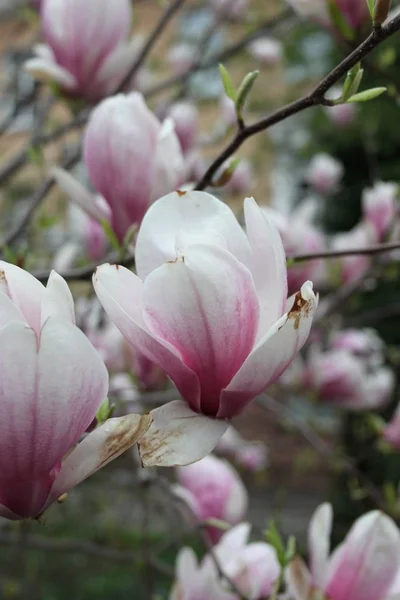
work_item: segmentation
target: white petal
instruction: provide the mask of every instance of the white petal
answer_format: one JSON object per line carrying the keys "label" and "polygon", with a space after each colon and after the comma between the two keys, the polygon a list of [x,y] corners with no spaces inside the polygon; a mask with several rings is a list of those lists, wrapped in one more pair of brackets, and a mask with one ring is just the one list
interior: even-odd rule
{"label": "white petal", "polygon": [[127,43],[120,44],[107,57],[103,63],[96,77],[96,85],[103,84],[103,82],[112,93],[122,81],[129,68],[133,63],[134,59],[137,54],[141,44],[136,35]]}
{"label": "white petal", "polygon": [[287,296],[287,277],[285,253],[279,232],[276,226],[256,203],[253,198],[246,198],[244,206],[247,234],[252,250],[252,271],[260,304],[260,322],[258,340],[262,337],[275,322],[281,317],[284,312]]}
{"label": "white petal", "polygon": [[77,84],[73,75],[67,70],[52,62],[45,58],[33,58],[28,60],[24,64],[24,69],[37,80],[45,82],[54,82],[60,85],[61,87],[69,89],[74,89]]}
{"label": "white petal", "polygon": [[169,118],[164,121],[158,134],[157,147],[155,161],[155,172],[151,194],[153,201],[176,189],[182,182],[184,167],[184,161],[179,140],[175,132],[174,122]]}
{"label": "white petal", "polygon": [[71,201],[75,203],[79,206],[92,218],[100,222],[103,220],[109,220],[110,212],[106,208],[104,204],[105,200],[103,198],[103,204],[101,204],[95,194],[89,192],[85,187],[66,171],[57,167],[52,167],[51,174],[57,183],[69,197]]}
{"label": "white petal", "polygon": [[328,565],[328,561],[330,549],[330,538],[332,526],[333,514],[332,506],[327,502],[317,508],[310,522],[308,534],[308,543],[310,559],[310,568],[313,580],[313,584],[322,588],[325,581],[326,574]]}
{"label": "white petal", "polygon": [[156,268],[167,262],[177,258],[176,243],[179,234],[183,232],[189,236],[198,243],[220,245],[231,252],[241,262],[250,268],[251,264],[251,251],[247,238],[230,208],[213,196],[204,192],[189,191],[185,192],[174,192],[160,199],[151,206],[144,217],[138,236],[136,248],[136,263],[138,276],[143,279]]}
{"label": "white petal", "polygon": [[130,414],[122,417],[109,419],[106,423],[89,434],[68,456],[63,463],[60,471],[52,487],[51,494],[46,506],[52,503],[60,496],[65,493],[127,450],[141,438],[151,425],[153,419],[148,415],[140,415]]}
{"label": "white petal", "polygon": [[213,419],[194,413],[184,402],[177,400],[155,409],[150,413],[153,419],[153,423],[148,431],[141,440],[139,444],[139,450],[143,466],[184,466],[197,461],[209,454],[215,447],[219,439],[226,430],[229,424],[227,421]]}
{"label": "white petal", "polygon": [[65,280],[53,270],[50,274],[46,289],[43,296],[42,305],[41,321],[43,325],[49,317],[56,317],[59,319],[64,320],[72,324],[75,324],[74,302],[71,292]]}

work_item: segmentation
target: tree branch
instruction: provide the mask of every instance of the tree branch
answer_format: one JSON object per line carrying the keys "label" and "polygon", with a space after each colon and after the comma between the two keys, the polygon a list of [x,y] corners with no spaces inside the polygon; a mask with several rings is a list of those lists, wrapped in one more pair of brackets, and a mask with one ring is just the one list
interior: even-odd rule
{"label": "tree branch", "polygon": [[375,28],[367,39],[326,76],[312,92],[276,111],[265,118],[253,124],[240,128],[234,138],[229,144],[213,162],[197,185],[195,190],[202,190],[213,184],[214,177],[218,170],[242,145],[247,139],[279,123],[296,114],[314,106],[326,105],[325,93],[334,85],[353,67],[384,41],[400,29],[400,14],[385,26]]}
{"label": "tree branch", "polygon": [[288,260],[294,263],[322,259],[332,259],[342,257],[363,255],[372,256],[400,249],[400,241],[390,242],[377,245],[367,246],[369,247],[356,248],[340,250],[335,250],[318,253],[315,253],[290,255],[286,256]]}

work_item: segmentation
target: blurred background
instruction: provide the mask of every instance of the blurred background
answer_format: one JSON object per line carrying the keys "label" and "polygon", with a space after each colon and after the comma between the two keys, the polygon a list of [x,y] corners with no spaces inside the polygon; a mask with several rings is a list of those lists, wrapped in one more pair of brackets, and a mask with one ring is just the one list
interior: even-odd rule
{"label": "blurred background", "polygon": [[[334,302],[333,310],[318,321],[310,346],[276,385],[233,423],[236,433],[217,453],[228,458],[247,488],[249,502],[246,518],[252,522],[255,539],[262,535],[272,518],[283,535],[294,534],[304,552],[308,520],[323,499],[333,502],[335,514],[334,541],[339,541],[357,516],[378,504],[399,520],[398,486],[400,475],[400,458],[383,433],[397,406],[400,344],[399,254],[383,255],[289,265],[289,284],[294,292],[305,279],[312,279],[324,302]],[[212,190],[241,217],[243,197],[252,196],[276,219],[287,251],[298,254],[361,246],[398,239],[398,183],[400,176],[399,137],[400,39],[397,34],[384,43],[364,62],[363,89],[387,86],[387,93],[369,102],[312,108],[248,140],[237,153],[239,161],[229,182]],[[186,182],[197,181],[232,136],[235,117],[221,81],[218,63],[223,62],[237,86],[248,71],[260,71],[246,107],[246,121],[257,120],[310,90],[370,32],[369,18],[352,25],[352,36],[298,15],[288,4],[275,0],[250,0],[236,11],[217,12],[213,2],[186,0],[168,24],[133,82],[160,120],[168,114],[175,119],[186,161]],[[167,598],[173,577],[176,552],[186,542],[202,552],[204,544],[178,506],[168,501],[168,489],[178,476],[171,470],[142,470],[133,450],[122,456],[71,493],[65,501],[51,508],[40,523],[0,523],[0,597],[5,599],[56,600]],[[86,105],[81,99],[65,99],[54,86],[36,82],[22,67],[41,38],[40,14],[31,3],[0,0],[0,230],[2,240],[29,215],[22,233],[1,246],[2,258],[37,273],[85,268],[107,255],[91,258],[82,214],[56,185],[37,203],[34,195],[45,183],[51,168],[73,156],[85,128],[78,121]],[[91,296],[89,281],[72,282],[79,323],[102,353],[113,377],[110,396],[118,411],[153,406],[174,394],[162,373],[145,382],[135,361],[114,334],[105,335],[107,324]],[[153,30],[166,6],[155,0],[135,0],[132,33],[140,45]],[[360,226],[368,220],[367,193],[391,198],[392,216],[375,238],[369,238]],[[88,181],[83,164],[77,162],[73,172],[82,181]],[[340,350],[352,356],[348,361],[328,354]],[[351,285],[353,293],[341,297],[340,292]],[[339,338],[350,329],[355,337]],[[341,87],[331,96],[341,96]]]}

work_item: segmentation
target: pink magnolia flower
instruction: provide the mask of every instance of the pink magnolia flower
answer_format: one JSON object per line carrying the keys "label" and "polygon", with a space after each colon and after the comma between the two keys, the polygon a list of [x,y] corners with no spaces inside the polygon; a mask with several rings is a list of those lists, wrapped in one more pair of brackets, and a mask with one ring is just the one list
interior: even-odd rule
{"label": "pink magnolia flower", "polygon": [[268,456],[269,452],[267,447],[262,441],[250,441],[243,438],[239,432],[231,425],[219,440],[215,449],[217,453],[230,458],[243,468],[250,471],[260,471],[266,469],[268,462]]}
{"label": "pink magnolia flower", "polygon": [[[130,343],[159,365],[173,380],[185,402],[174,402],[153,411],[154,427],[141,445],[142,460],[147,464],[189,464],[209,453],[228,426],[227,420],[241,413],[252,400],[280,376],[306,341],[317,304],[311,282],[306,282],[298,293],[287,302],[287,288],[284,250],[277,230],[267,219],[253,199],[245,199],[246,236],[229,208],[213,196],[203,192],[176,192],[159,199],[147,212],[139,232],[136,248],[137,275],[122,267],[106,264],[98,268],[94,276],[94,287],[100,301],[110,317]],[[169,442],[159,446],[159,439],[168,435]]]}
{"label": "pink magnolia flower", "polygon": [[1,368],[0,403],[2,414],[0,428],[0,515],[10,519],[36,518],[62,495],[131,446],[150,425],[151,418],[134,415],[110,420],[94,431],[75,447],[80,438],[93,420],[108,391],[108,374],[103,362],[88,340],[75,324],[73,300],[66,282],[53,271],[46,287],[28,273],[11,264],[0,262],[0,354]]}
{"label": "pink magnolia flower", "polygon": [[216,565],[209,561],[199,564],[196,556],[194,552],[191,548],[185,547],[178,553],[176,564],[176,579],[168,600],[237,600],[237,598],[229,589],[225,582],[220,578]]}
{"label": "pink magnolia flower", "polygon": [[93,103],[113,92],[122,81],[133,61],[136,51],[136,42],[129,42],[132,17],[131,0],[43,0],[41,10],[44,37],[47,43],[36,47],[36,57],[27,61],[25,67],[32,75],[42,80],[56,82],[67,94],[84,97]]}
{"label": "pink magnolia flower", "polygon": [[[280,574],[280,568],[276,553],[273,547],[268,544],[260,542],[249,543],[250,527],[249,523],[242,523],[224,534],[219,543],[213,549],[214,554],[227,578],[234,583],[238,591],[249,600],[255,600],[268,597],[271,593],[275,583]],[[199,565],[193,551],[189,548],[184,548],[178,553],[176,571],[176,580],[169,600],[238,600],[238,595],[232,590],[228,581],[219,575],[212,557],[207,554]]]}
{"label": "pink magnolia flower", "polygon": [[168,112],[168,115],[174,123],[175,127],[175,132],[179,140],[183,154],[186,155],[189,151],[193,149],[197,142],[199,131],[199,113],[197,108],[195,105],[188,102],[177,102],[171,106]]}
{"label": "pink magnolia flower", "polygon": [[[376,234],[370,223],[362,221],[351,230],[344,233],[336,234],[332,240],[332,249],[339,251],[360,249],[369,247],[372,244],[376,243]],[[370,267],[371,261],[371,256],[359,254],[339,257],[337,261],[339,268],[339,275],[342,282],[346,284],[362,279]]]}
{"label": "pink magnolia flower", "polygon": [[311,161],[306,174],[306,181],[319,193],[323,195],[328,195],[336,190],[340,182],[344,172],[343,164],[328,154],[321,153],[316,155],[315,155]]}
{"label": "pink magnolia flower", "polygon": [[313,351],[308,363],[306,373],[306,384],[317,392],[321,399],[342,408],[347,408],[355,411],[370,410],[380,408],[388,402],[392,394],[395,382],[393,372],[390,368],[383,366],[369,370],[363,359],[344,349],[337,349],[324,352]]}
{"label": "pink magnolia flower", "polygon": [[384,344],[382,340],[374,330],[365,328],[363,329],[348,329],[335,333],[330,340],[330,348],[337,350],[345,350],[350,352],[356,356],[362,359],[366,366],[373,368],[381,365],[384,359],[383,354],[384,348]]}
{"label": "pink magnolia flower", "polygon": [[121,94],[105,100],[92,112],[84,138],[84,159],[90,178],[96,193],[90,193],[67,172],[58,168],[53,169],[54,177],[73,202],[79,204],[90,216],[98,221],[109,220],[118,238],[122,241],[127,231],[132,225],[140,223],[149,205],[160,196],[175,189],[180,182],[181,173],[183,169],[183,160],[178,139],[175,133],[172,121],[168,118],[162,125],[155,116],[147,107],[142,97],[138,92],[127,95]]}
{"label": "pink magnolia flower", "polygon": [[390,228],[397,212],[397,205],[398,185],[390,182],[379,182],[372,187],[363,191],[362,205],[364,217],[371,224],[375,231],[377,241],[383,241]]}
{"label": "pink magnolia flower", "polygon": [[330,544],[329,540],[332,526],[332,506],[324,503],[316,511],[310,523],[308,535],[309,557],[309,570],[299,557],[289,565],[287,573],[288,591],[295,600],[312,600],[318,592],[331,600],[390,600],[389,593],[400,565],[400,534],[397,526],[393,520],[379,511],[368,512],[357,520],[341,545],[329,556]]}
{"label": "pink magnolia flower", "polygon": [[[187,466],[179,467],[177,471],[178,482],[191,497],[188,502],[196,516],[202,521],[210,519],[218,519],[234,525],[243,519],[247,511],[248,501],[247,491],[235,469],[225,460],[209,455],[199,461]],[[209,527],[208,532],[214,543],[220,538],[222,532],[214,527]]]}

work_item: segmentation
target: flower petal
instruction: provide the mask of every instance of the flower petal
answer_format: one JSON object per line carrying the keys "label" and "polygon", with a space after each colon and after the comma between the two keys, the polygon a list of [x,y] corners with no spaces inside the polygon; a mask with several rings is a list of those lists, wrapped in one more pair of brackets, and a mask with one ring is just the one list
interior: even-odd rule
{"label": "flower petal", "polygon": [[8,296],[17,305],[26,321],[35,331],[38,335],[40,333],[41,319],[41,304],[45,289],[43,285],[34,277],[26,271],[12,264],[0,260],[0,290]]}
{"label": "flower petal", "polygon": [[85,335],[75,326],[54,318],[48,318],[42,330],[39,353],[37,401],[34,410],[36,427],[35,460],[40,469],[49,470],[69,451],[93,420],[100,405],[106,397],[108,390],[108,373],[102,360]]}
{"label": "flower petal", "polygon": [[137,272],[140,278],[144,280],[149,273],[166,262],[177,259],[176,242],[177,237],[180,232],[188,234],[198,243],[206,244],[210,243],[219,245],[230,251],[241,262],[250,267],[251,263],[251,251],[246,237],[230,208],[213,196],[204,192],[192,191],[182,192],[178,191],[165,196],[151,206],[144,217],[138,236],[136,251],[136,258]]}
{"label": "flower petal", "polygon": [[375,600],[385,597],[389,591],[397,573],[400,567],[400,534],[397,526],[393,520],[378,511],[371,511],[357,520],[342,545],[337,548],[331,559],[327,582],[324,589],[327,596],[339,600]]}
{"label": "flower petal", "polygon": [[317,508],[310,522],[308,533],[308,541],[310,569],[312,576],[313,584],[321,589],[325,581],[328,565],[328,561],[330,549],[330,538],[332,526],[333,514],[332,506],[327,502]]}
{"label": "flower petal", "polygon": [[297,294],[292,309],[281,318],[258,343],[231,382],[222,393],[220,410],[217,418],[227,418],[232,415],[240,413],[246,405],[262,392],[281,375],[307,340],[312,323],[313,316],[317,307],[317,299],[312,290],[312,282],[306,282]]}
{"label": "flower petal", "polygon": [[201,413],[213,416],[217,414],[221,390],[226,387],[249,354],[253,346],[258,326],[259,307],[251,273],[232,254],[218,247],[198,245],[188,247],[183,260],[162,265],[148,276],[143,286],[143,317],[154,335],[172,344],[188,367],[197,374],[201,387]]}
{"label": "flower petal", "polygon": [[199,460],[211,452],[229,425],[226,421],[213,419],[194,413],[184,402],[177,400],[155,409],[150,413],[153,419],[153,423],[148,431],[139,442],[139,451],[143,466],[162,466],[166,467],[187,465]]}
{"label": "flower petal", "polygon": [[139,278],[126,268],[114,265],[104,264],[96,270],[93,279],[93,284],[98,297],[109,317],[132,346],[158,365],[172,378],[182,395],[195,407],[199,407],[200,395],[198,378],[182,361],[179,355],[171,345],[156,339],[144,323],[142,315],[142,283]]}
{"label": "flower petal", "polygon": [[153,201],[176,189],[182,182],[184,167],[184,161],[179,140],[175,132],[175,126],[172,119],[168,118],[162,123],[161,129],[158,134],[158,140],[155,161],[155,172],[151,195]]}
{"label": "flower petal", "polygon": [[284,249],[278,229],[251,197],[245,199],[244,208],[247,234],[252,250],[252,271],[260,304],[260,321],[258,339],[262,337],[268,330],[282,315],[284,311],[288,292],[287,281],[286,261]]}
{"label": "flower petal", "polygon": [[109,419],[100,427],[91,432],[68,456],[63,463],[60,471],[54,482],[46,507],[74,487],[123,453],[139,440],[152,424],[152,418],[148,415],[142,415],[130,414],[122,417]]}
{"label": "flower petal", "polygon": [[53,270],[50,274],[48,282],[43,297],[41,311],[41,315],[42,327],[49,317],[56,317],[69,323],[74,325],[75,321],[74,304],[71,292],[65,280]]}
{"label": "flower petal", "polygon": [[[303,560],[299,557],[295,557],[288,566],[285,573],[285,577],[289,594],[295,600],[308,600],[311,596],[312,589],[311,576]],[[346,599],[350,600],[350,598]]]}
{"label": "flower petal", "polygon": [[75,203],[79,206],[92,218],[100,222],[103,220],[109,220],[110,216],[110,210],[104,199],[100,200],[96,195],[88,191],[84,186],[65,170],[58,167],[52,167],[51,174],[57,183],[69,197],[71,201]]}
{"label": "flower petal", "polygon": [[38,57],[27,60],[24,64],[24,70],[30,74],[34,78],[43,82],[54,82],[58,84],[62,87],[71,90],[75,88],[77,84],[75,78],[69,71],[45,58]]}

